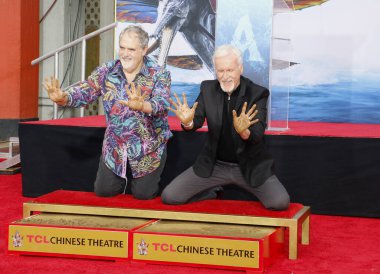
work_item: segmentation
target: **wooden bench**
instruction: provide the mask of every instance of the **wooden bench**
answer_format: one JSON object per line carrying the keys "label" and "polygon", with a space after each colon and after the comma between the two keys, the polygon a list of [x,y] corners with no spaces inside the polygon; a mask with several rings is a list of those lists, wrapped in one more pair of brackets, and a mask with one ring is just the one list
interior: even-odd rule
{"label": "wooden bench", "polygon": [[98,197],[92,192],[86,192],[58,190],[35,199],[29,202],[24,203],[23,208],[23,214],[24,218],[30,216],[35,212],[65,213],[74,214],[80,214],[104,216],[129,217],[203,222],[250,225],[281,227],[289,228],[289,259],[297,259],[298,232],[301,228],[301,243],[305,245],[309,244],[310,207],[295,203],[291,203],[287,211],[273,211],[267,210],[258,202],[247,201],[217,200],[209,200],[191,203],[184,205],[164,205],[159,197],[151,200],[139,200],[135,199],[130,195],[119,195],[115,197],[108,198]]}

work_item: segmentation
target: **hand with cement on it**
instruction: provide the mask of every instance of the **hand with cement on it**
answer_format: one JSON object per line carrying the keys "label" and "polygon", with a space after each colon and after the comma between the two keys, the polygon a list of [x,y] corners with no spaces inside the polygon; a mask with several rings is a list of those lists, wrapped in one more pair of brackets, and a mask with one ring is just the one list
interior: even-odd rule
{"label": "hand with cement on it", "polygon": [[122,100],[118,101],[122,104],[129,107],[131,109],[137,111],[142,111],[144,106],[144,103],[148,96],[147,96],[145,92],[141,95],[141,88],[142,87],[138,86],[136,88],[135,83],[131,82],[131,89],[128,89],[128,88],[127,84],[125,87],[128,98],[128,101]]}
{"label": "hand with cement on it", "polygon": [[235,110],[233,110],[233,124],[236,131],[239,135],[241,134],[251,126],[259,121],[258,119],[253,120],[256,115],[257,115],[258,111],[259,110],[255,110],[256,106],[255,104],[251,107],[247,113],[246,114],[247,102],[245,102],[242,109],[241,113],[238,117]]}
{"label": "hand with cement on it", "polygon": [[181,103],[180,99],[176,93],[174,93],[174,97],[176,98],[177,103],[175,102],[171,99],[169,99],[170,104],[174,106],[176,108],[174,109],[170,107],[168,109],[175,113],[181,122],[183,126],[187,127],[191,127],[194,117],[196,108],[199,102],[195,102],[191,109],[188,105],[187,100],[185,93],[182,94],[183,99],[183,103]]}

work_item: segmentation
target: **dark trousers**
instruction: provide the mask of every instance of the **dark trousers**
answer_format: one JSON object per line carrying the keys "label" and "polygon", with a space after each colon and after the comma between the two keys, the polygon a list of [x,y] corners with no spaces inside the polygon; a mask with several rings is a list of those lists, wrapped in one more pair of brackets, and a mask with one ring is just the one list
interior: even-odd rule
{"label": "dark trousers", "polygon": [[[161,198],[164,203],[169,204],[181,204],[198,200],[204,199],[205,196],[211,196],[206,192],[217,187],[231,184],[236,185],[254,195],[255,195],[266,208],[274,210],[283,210],[287,209],[290,201],[289,195],[282,184],[275,175],[270,177],[261,185],[257,187],[250,186],[245,180],[238,164],[217,161],[211,177],[206,178],[200,177],[195,174],[192,167],[189,168],[174,179],[163,191]],[[207,195],[199,195],[203,193]]]}
{"label": "dark trousers", "polygon": [[[166,148],[163,153],[159,167],[151,173],[141,177],[137,178],[132,178],[127,182],[131,184],[131,191],[133,196],[138,199],[146,200],[151,199],[157,196],[159,192],[159,184],[161,177],[161,175],[165,165],[167,155]],[[117,175],[106,166],[101,157],[100,159],[99,166],[96,179],[94,185],[94,191],[97,196],[108,197],[114,196],[125,192],[126,188],[127,180]]]}

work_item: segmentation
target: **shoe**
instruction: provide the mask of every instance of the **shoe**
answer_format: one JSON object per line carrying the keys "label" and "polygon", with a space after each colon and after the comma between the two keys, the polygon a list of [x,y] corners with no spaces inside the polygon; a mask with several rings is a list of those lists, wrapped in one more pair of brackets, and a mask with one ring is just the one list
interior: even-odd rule
{"label": "shoe", "polygon": [[223,187],[219,186],[210,190],[214,191],[216,194],[216,198],[214,199],[222,199],[224,192],[224,191]]}

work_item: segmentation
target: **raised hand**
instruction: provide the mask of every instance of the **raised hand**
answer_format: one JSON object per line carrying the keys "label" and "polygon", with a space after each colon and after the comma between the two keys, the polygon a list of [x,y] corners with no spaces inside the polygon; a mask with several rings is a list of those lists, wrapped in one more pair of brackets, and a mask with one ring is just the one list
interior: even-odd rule
{"label": "raised hand", "polygon": [[250,127],[251,126],[259,121],[258,119],[253,120],[256,115],[257,115],[258,111],[259,110],[254,110],[256,109],[256,105],[255,104],[251,107],[247,113],[246,112],[247,106],[247,102],[245,102],[242,108],[241,114],[238,117],[235,110],[233,110],[233,124],[235,129],[238,134],[240,134]]}
{"label": "raised hand", "polygon": [[42,84],[46,91],[47,91],[48,95],[51,100],[59,105],[66,105],[67,101],[67,93],[63,92],[60,88],[59,80],[54,78],[53,75],[50,79],[50,80],[47,78],[44,80]]}
{"label": "raised hand", "polygon": [[131,89],[128,89],[128,85],[125,86],[126,92],[128,97],[128,101],[122,100],[118,101],[122,104],[128,106],[130,109],[134,110],[139,111],[143,110],[144,102],[147,98],[148,96],[145,92],[141,95],[141,88],[142,87],[138,86],[136,88],[135,83],[131,82]]}
{"label": "raised hand", "polygon": [[195,102],[191,109],[190,106],[189,108],[187,101],[185,93],[182,94],[183,99],[183,103],[181,103],[180,99],[176,93],[174,93],[174,97],[176,98],[177,103],[175,102],[171,99],[169,99],[170,104],[174,106],[176,108],[174,109],[170,107],[168,109],[175,113],[176,115],[184,126],[191,124],[193,120],[196,108],[199,102]]}

